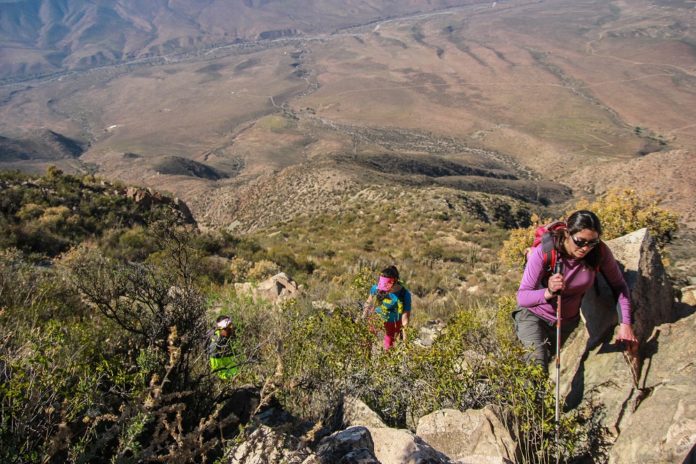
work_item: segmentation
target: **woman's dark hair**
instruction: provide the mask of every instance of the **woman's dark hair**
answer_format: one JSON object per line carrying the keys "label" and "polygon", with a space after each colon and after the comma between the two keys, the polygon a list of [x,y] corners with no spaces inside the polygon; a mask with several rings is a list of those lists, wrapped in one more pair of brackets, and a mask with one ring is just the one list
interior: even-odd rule
{"label": "woman's dark hair", "polygon": [[[596,214],[588,210],[578,210],[573,213],[567,218],[566,223],[567,229],[558,229],[554,231],[555,246],[558,251],[565,255],[565,248],[562,246],[565,239],[565,232],[572,236],[581,231],[587,229],[594,231],[601,237],[602,233],[602,228],[601,223]],[[600,247],[603,245],[601,243],[591,249],[589,253],[582,260],[589,266],[593,268],[598,267],[601,257]]]}
{"label": "woman's dark hair", "polygon": [[600,221],[596,214],[588,210],[580,210],[571,214],[566,221],[568,232],[569,234],[574,235],[582,230],[587,229],[597,232],[601,237],[602,233],[602,229]]}
{"label": "woman's dark hair", "polygon": [[389,278],[394,278],[398,280],[399,278],[399,272],[395,265],[393,265],[386,268],[381,271],[381,276]]}

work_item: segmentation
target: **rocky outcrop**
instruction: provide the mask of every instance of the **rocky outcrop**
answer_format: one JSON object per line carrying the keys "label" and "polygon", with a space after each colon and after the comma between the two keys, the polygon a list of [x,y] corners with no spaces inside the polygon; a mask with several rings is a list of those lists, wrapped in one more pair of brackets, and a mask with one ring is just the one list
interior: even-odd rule
{"label": "rocky outcrop", "polygon": [[643,350],[647,355],[641,374],[640,387],[629,400],[629,412],[621,423],[620,434],[611,450],[609,462],[615,464],[644,463],[678,463],[691,464],[696,463],[696,345],[692,342],[696,329],[696,313],[675,323],[658,326]]}
{"label": "rocky outcrop", "polygon": [[[584,396],[585,391],[597,392],[596,388],[617,393],[618,397],[608,402],[607,426],[618,427],[616,422],[621,414],[621,408],[615,409],[616,402],[620,403],[631,390],[636,373],[627,364],[620,346],[611,343],[610,339],[618,321],[615,297],[600,273],[597,286],[586,293],[581,306],[581,314],[584,322],[564,346],[562,357],[561,390],[569,406],[576,406]],[[674,321],[677,317],[671,288],[654,242],[645,228],[634,233],[606,242],[622,268],[630,290],[633,309],[634,329],[641,344],[648,338],[656,324]],[[606,372],[613,372],[610,380],[616,384],[608,389]],[[634,361],[636,370],[639,363]],[[598,374],[593,380],[593,372]]]}
{"label": "rocky outcrop", "polygon": [[693,337],[696,315],[674,322],[680,315],[674,302],[672,291],[653,240],[644,229],[607,243],[621,265],[631,292],[635,332],[641,343],[638,358],[631,357],[613,341],[617,322],[614,297],[605,282],[600,278],[599,292],[588,290],[582,305],[583,323],[568,341],[562,351],[561,392],[567,407],[600,405],[603,425],[607,427],[615,444],[611,450],[611,463],[656,462],[684,462],[696,442],[696,354],[691,344],[683,342]]}
{"label": "rocky outcrop", "polygon": [[607,427],[611,435],[616,437],[621,429],[621,422],[630,412],[629,402],[636,390],[634,377],[621,347],[609,340],[588,351],[587,334],[582,323],[574,335],[563,348],[561,355],[561,398],[565,399],[566,406],[572,409],[584,403],[602,404],[602,424]]}
{"label": "rocky outcrop", "polygon": [[255,302],[263,300],[274,303],[296,296],[299,292],[299,287],[296,282],[289,277],[285,273],[281,272],[261,282],[257,285],[250,283],[235,283],[235,290],[238,294],[251,296]]}
{"label": "rocky outcrop", "polygon": [[[607,242],[612,253],[621,266],[626,280],[631,292],[631,299],[633,307],[634,329],[640,342],[644,342],[651,334],[654,327],[660,323],[676,321],[677,312],[673,304],[673,292],[654,241],[646,229],[642,229],[635,232]],[[601,274],[598,275],[599,291],[591,290],[586,293],[581,309],[588,333],[590,346],[594,346],[603,339],[617,322],[617,316],[614,310],[616,300]]]}
{"label": "rocky outcrop", "polygon": [[612,250],[615,256],[623,266],[624,274],[631,291],[631,299],[634,309],[634,330],[641,343],[648,339],[651,335],[655,326],[667,322],[674,322],[678,316],[674,302],[673,291],[662,263],[661,258],[655,242],[646,229],[642,229],[633,233],[611,241]]}
{"label": "rocky outcrop", "polygon": [[162,205],[167,206],[176,211],[184,222],[188,224],[197,224],[187,204],[178,198],[172,198],[165,196],[158,192],[148,188],[148,189],[136,187],[128,187],[125,191],[125,196],[133,201],[141,207],[148,209],[155,205]]}
{"label": "rocky outcrop", "polygon": [[[567,407],[577,407],[582,401],[589,402],[588,392],[592,392],[592,397],[604,405],[604,424],[614,435],[618,434],[628,409],[626,401],[635,395],[640,359],[628,358],[623,352],[622,347],[611,341],[618,322],[615,297],[602,275],[598,273],[597,286],[586,293],[581,306],[581,311],[583,322],[564,346],[561,358],[561,395],[565,400]],[[657,324],[674,321],[677,317],[671,288],[654,242],[645,228],[606,243],[621,266],[630,291],[633,309],[634,329],[642,345]]]}
{"label": "rocky outcrop", "polygon": [[481,463],[509,463],[516,462],[519,456],[518,446],[493,408],[488,406],[479,410],[470,410],[463,412],[452,409],[446,409],[434,412],[419,419],[416,434],[435,448],[447,455],[450,459]]}
{"label": "rocky outcrop", "polygon": [[[651,334],[653,329],[657,324],[675,321],[679,314],[674,304],[673,293],[654,241],[645,228],[632,233],[606,243],[621,266],[630,291],[633,310],[633,328],[642,345]],[[611,344],[609,340],[618,322],[615,297],[602,275],[598,274],[597,285],[586,293],[581,306],[581,314],[584,323],[567,342],[563,350],[566,354],[562,358],[562,392],[568,395],[567,399],[570,405],[577,405],[582,397],[585,387],[585,362],[593,352],[605,355],[602,361],[609,362],[609,353],[614,353],[620,367],[625,364],[623,354],[619,346]],[[589,363],[598,362],[595,358]],[[627,369],[618,369],[623,372]]]}

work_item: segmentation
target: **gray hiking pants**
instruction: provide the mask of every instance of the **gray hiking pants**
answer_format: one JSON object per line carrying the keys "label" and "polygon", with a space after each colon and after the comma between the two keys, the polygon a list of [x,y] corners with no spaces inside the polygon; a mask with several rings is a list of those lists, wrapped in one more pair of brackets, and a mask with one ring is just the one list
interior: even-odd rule
{"label": "gray hiking pants", "polygon": [[[548,365],[552,355],[556,350],[556,329],[555,325],[548,322],[533,313],[526,308],[518,307],[512,314],[515,324],[515,328],[518,339],[522,342],[523,346],[533,350],[527,355],[526,360],[534,362],[540,365],[548,372]],[[580,318],[578,317],[572,320],[562,321],[561,327],[561,345],[563,345],[569,336],[578,325]]]}

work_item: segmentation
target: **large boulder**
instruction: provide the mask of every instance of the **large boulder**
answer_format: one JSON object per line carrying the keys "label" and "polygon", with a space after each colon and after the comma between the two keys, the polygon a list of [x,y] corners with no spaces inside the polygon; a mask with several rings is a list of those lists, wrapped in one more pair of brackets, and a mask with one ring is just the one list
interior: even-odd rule
{"label": "large boulder", "polygon": [[693,336],[696,320],[694,315],[675,321],[689,312],[680,311],[674,302],[672,291],[653,241],[644,230],[607,242],[621,266],[630,289],[634,313],[634,330],[641,343],[639,359],[629,356],[613,341],[618,330],[614,299],[606,283],[600,278],[599,294],[591,289],[583,300],[582,309],[583,322],[562,349],[561,391],[568,407],[599,407],[602,424],[607,427],[615,444],[610,453],[612,463],[644,462],[687,462],[696,441],[696,350],[692,344],[684,342]]}
{"label": "large boulder", "polygon": [[368,427],[374,443],[374,451],[375,455],[381,464],[446,464],[450,462],[446,455],[436,450],[420,438],[408,430],[387,428],[378,428]]}
{"label": "large boulder", "polygon": [[[607,411],[605,423],[611,429],[618,427],[618,420],[624,416],[623,410],[618,406],[632,391],[639,368],[639,360],[632,359],[630,365],[619,346],[611,342],[611,336],[617,326],[616,300],[602,275],[598,274],[598,285],[587,292],[580,307],[583,322],[564,346],[561,355],[561,391],[569,407],[577,406],[588,390],[606,398]],[[607,243],[622,269],[631,293],[635,333],[642,345],[656,325],[676,320],[678,313],[674,305],[673,293],[654,241],[645,228]]]}
{"label": "large boulder", "polygon": [[369,430],[365,427],[351,427],[337,432],[321,440],[313,453],[298,437],[279,431],[283,426],[276,429],[261,424],[257,428],[247,435],[241,443],[235,446],[227,452],[225,462],[232,464],[380,464],[374,453],[374,445]]}
{"label": "large boulder", "polygon": [[310,462],[317,462],[323,464],[380,464],[374,454],[374,444],[368,429],[360,426],[355,426],[335,433],[328,437],[323,438],[316,449],[316,457]]}
{"label": "large boulder", "polygon": [[696,463],[696,344],[691,342],[696,332],[696,313],[675,323],[661,325],[654,330],[653,336],[644,347],[648,356],[643,364],[640,389],[629,402],[630,413],[621,423],[620,434],[610,452],[610,463],[616,464],[641,463],[677,463],[692,464]]}
{"label": "large boulder", "polygon": [[[561,398],[565,398],[566,408],[574,408],[583,403],[603,404],[601,413],[602,423],[614,437],[620,432],[622,422],[630,412],[628,403],[636,390],[636,385],[632,370],[621,347],[609,340],[589,350],[587,334],[582,323],[563,348],[561,355]],[[551,376],[555,374],[552,369]]]}
{"label": "large boulder", "polygon": [[[654,240],[645,228],[630,234],[608,241],[607,245],[622,268],[626,282],[630,288],[634,322],[634,330],[640,342],[644,342],[652,333],[654,327],[662,323],[676,321],[678,313],[673,304],[674,300],[673,292]],[[615,309],[615,300],[611,291],[602,276],[598,274],[599,288],[587,292],[581,306],[582,315],[585,322],[589,337],[588,343],[591,348],[603,340],[617,322],[617,315]]]}
{"label": "large boulder", "polygon": [[482,409],[463,412],[452,409],[439,410],[421,418],[418,423],[416,433],[433,447],[447,455],[451,459],[467,462],[499,464],[517,462],[519,451],[517,444],[512,438],[492,406],[487,406]]}
{"label": "large boulder", "polygon": [[374,428],[382,428],[387,427],[378,414],[369,408],[366,404],[356,397],[350,396],[346,396],[343,400],[340,413],[341,413],[341,424],[343,427],[356,426],[362,426]]}
{"label": "large boulder", "polygon": [[284,273],[281,272],[261,282],[257,285],[250,283],[235,283],[235,290],[238,294],[251,296],[255,302],[262,300],[276,303],[295,296],[299,293],[299,288],[298,284]]}
{"label": "large boulder", "polygon": [[287,434],[276,431],[269,427],[261,425],[247,436],[242,443],[232,448],[227,454],[229,464],[301,464],[311,456],[310,451],[302,446],[299,439]]}

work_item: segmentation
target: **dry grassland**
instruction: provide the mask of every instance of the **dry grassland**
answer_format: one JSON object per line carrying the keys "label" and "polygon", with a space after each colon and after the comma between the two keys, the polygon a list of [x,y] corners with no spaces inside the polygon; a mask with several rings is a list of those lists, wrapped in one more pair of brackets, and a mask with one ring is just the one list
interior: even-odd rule
{"label": "dry grassland", "polygon": [[[349,51],[350,60],[338,60],[331,56],[331,43],[313,48],[312,59],[319,63],[318,79],[322,86],[318,92],[303,100],[327,118],[346,122],[426,129],[443,134],[470,137],[482,146],[502,151],[525,160],[530,164],[567,160],[576,165],[595,157],[632,156],[642,143],[616,113],[586,90],[586,85],[569,75],[555,60],[559,50],[556,43],[569,44],[571,49],[584,43],[582,37],[558,37],[563,32],[540,30],[546,19],[529,5],[522,21],[519,10],[498,15],[493,12],[479,13],[474,20],[445,15],[416,21],[393,22],[363,35],[361,40],[342,39],[342,48]],[[521,134],[525,140],[518,144],[512,134]],[[359,79],[352,78],[359,69]]]}

